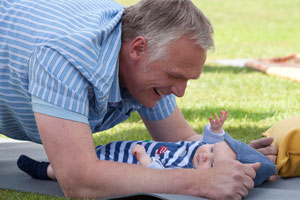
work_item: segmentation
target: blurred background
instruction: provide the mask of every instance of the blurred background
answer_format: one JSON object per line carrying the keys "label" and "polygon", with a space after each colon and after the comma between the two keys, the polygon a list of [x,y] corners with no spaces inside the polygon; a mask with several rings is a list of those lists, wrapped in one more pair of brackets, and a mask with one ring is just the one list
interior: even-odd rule
{"label": "blurred background", "polygon": [[[300,0],[193,0],[193,2],[212,22],[215,32],[214,36],[216,48],[215,52],[209,54],[208,61],[221,59],[244,58],[259,58],[283,56],[293,53],[300,53]],[[138,2],[138,0],[117,0],[121,3],[128,6]]]}

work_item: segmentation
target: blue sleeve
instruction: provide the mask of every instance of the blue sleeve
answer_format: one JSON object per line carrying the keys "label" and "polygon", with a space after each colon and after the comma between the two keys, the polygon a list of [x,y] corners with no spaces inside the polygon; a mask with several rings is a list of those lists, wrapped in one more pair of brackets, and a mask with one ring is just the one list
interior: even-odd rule
{"label": "blue sleeve", "polygon": [[203,133],[202,141],[208,144],[215,144],[215,143],[224,141],[225,132],[223,129],[222,133],[215,133],[210,130],[210,124],[209,124],[205,126]]}
{"label": "blue sleeve", "polygon": [[55,117],[84,123],[89,124],[87,116],[86,116],[82,114],[67,110],[63,109],[59,107],[46,102],[36,97],[32,96],[32,105],[33,111],[39,113]]}
{"label": "blue sleeve", "polygon": [[144,118],[148,120],[155,121],[161,120],[166,118],[172,114],[176,106],[176,102],[175,97],[174,95],[164,95],[163,98],[158,101],[155,107],[151,108],[142,107],[142,108],[138,110],[139,114]]}

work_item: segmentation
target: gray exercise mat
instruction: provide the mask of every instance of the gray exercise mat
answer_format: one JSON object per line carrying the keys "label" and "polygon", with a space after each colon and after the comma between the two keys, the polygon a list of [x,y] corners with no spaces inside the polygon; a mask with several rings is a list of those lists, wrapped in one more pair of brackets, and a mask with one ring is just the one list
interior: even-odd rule
{"label": "gray exercise mat", "polygon": [[[13,140],[7,140],[0,138],[0,188],[20,191],[25,192],[32,192],[39,193],[51,196],[56,196],[63,197],[63,194],[57,182],[55,181],[49,181],[33,179],[29,176],[17,168],[16,161],[21,154],[27,155],[35,159],[43,161],[48,161],[42,145],[29,142],[21,142]],[[300,177],[297,178],[281,179],[275,182],[266,182],[261,187],[250,190],[247,199],[266,199],[279,200],[283,199],[288,200],[293,200],[300,199]],[[168,194],[144,193],[138,193],[136,194],[116,197],[112,197],[109,199],[155,199],[178,200],[200,200],[205,198],[191,196]]]}
{"label": "gray exercise mat", "polygon": [[25,192],[35,192],[52,196],[64,196],[59,186],[56,181],[47,181],[34,179],[29,176],[17,168],[17,162],[16,164],[18,158],[22,153],[38,160],[47,161],[47,157],[44,150],[42,145],[37,144],[29,142],[16,142],[18,141],[11,142],[5,141],[7,142],[0,142],[0,188],[9,189]]}

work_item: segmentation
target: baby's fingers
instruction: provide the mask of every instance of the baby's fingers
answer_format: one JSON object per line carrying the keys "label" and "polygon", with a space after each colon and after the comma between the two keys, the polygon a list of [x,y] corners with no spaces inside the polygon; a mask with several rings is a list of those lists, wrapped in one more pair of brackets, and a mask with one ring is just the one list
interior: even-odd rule
{"label": "baby's fingers", "polygon": [[211,116],[209,119],[211,125],[213,125],[215,122],[212,118]]}
{"label": "baby's fingers", "polygon": [[229,110],[224,111],[223,109],[221,112],[221,116],[220,120],[223,122],[227,119],[228,111]]}
{"label": "baby's fingers", "polygon": [[215,118],[215,121],[217,122],[221,121],[220,120],[218,116],[217,113],[214,114]]}

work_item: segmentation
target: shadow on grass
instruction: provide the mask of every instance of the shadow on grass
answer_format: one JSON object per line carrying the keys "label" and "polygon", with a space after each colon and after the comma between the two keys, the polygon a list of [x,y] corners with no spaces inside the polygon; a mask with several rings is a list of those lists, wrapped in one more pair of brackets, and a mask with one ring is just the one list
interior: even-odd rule
{"label": "shadow on grass", "polygon": [[[238,108],[233,108],[215,107],[211,107],[191,108],[183,108],[185,107],[181,108],[181,111],[185,117],[186,120],[191,121],[196,120],[200,120],[204,119],[208,121],[209,117],[214,115],[215,112],[219,113],[221,110],[228,109],[229,111],[229,118],[232,118],[238,120],[244,119],[248,119],[254,122],[260,121],[273,116],[276,112],[256,112],[242,109]],[[127,121],[128,122],[140,122],[141,120],[137,112],[134,112]]]}
{"label": "shadow on grass", "polygon": [[128,130],[128,128],[121,130],[115,131],[112,133],[110,133],[100,132],[93,135],[94,139],[94,143],[96,146],[99,145],[106,144],[113,141],[117,141],[136,140],[151,140],[150,134],[147,131],[145,127],[141,126],[142,127],[129,128]]}
{"label": "shadow on grass", "polygon": [[[255,112],[238,108],[228,108],[229,112],[228,118],[236,121],[240,121],[240,127],[233,127],[230,123],[226,122],[226,131],[232,135],[233,137],[246,143],[249,143],[251,140],[260,138],[262,133],[270,127],[255,126],[251,126],[247,125],[247,122],[243,123],[243,121],[258,122],[274,116],[275,112]],[[181,110],[187,121],[205,121],[205,124],[200,123],[194,128],[196,132],[201,133],[203,132],[204,125],[209,123],[209,117],[213,116],[215,112],[218,112],[225,108],[219,107],[204,107],[202,108],[197,108],[189,109],[183,108]]]}
{"label": "shadow on grass", "polygon": [[243,142],[247,144],[251,142],[253,140],[261,138],[261,134],[266,131],[269,127],[258,127],[248,126],[234,127],[230,127],[230,126],[226,128],[226,132],[227,132],[234,138]]}
{"label": "shadow on grass", "polygon": [[[128,129],[119,131],[112,134],[108,134],[98,133],[97,134],[94,138],[94,142],[96,146],[106,144],[113,141],[139,140],[151,140],[151,138],[145,128],[141,127],[141,128]],[[248,144],[251,141],[256,139],[261,138],[261,133],[262,133],[268,129],[270,127],[256,127],[250,126],[230,127],[230,126],[231,125],[227,126],[225,131],[227,132],[234,138]],[[205,125],[199,125],[199,126],[195,128],[195,131],[200,134],[202,134],[204,126]]]}
{"label": "shadow on grass", "polygon": [[[111,134],[99,133],[94,137],[95,145],[103,144],[118,140],[138,140],[151,139],[148,133],[145,128],[142,126],[138,127],[115,131]],[[262,133],[270,127],[258,126],[251,126],[246,124],[240,123],[239,127],[235,127],[227,123],[226,126],[226,131],[233,137],[246,143],[248,143],[253,140],[260,138]],[[203,108],[196,108],[190,109],[184,108],[181,110],[186,120],[191,121],[199,121],[199,124],[194,128],[197,133],[202,133],[204,128],[205,124],[209,123],[208,117],[212,116],[217,111],[224,109],[220,107],[205,107]],[[237,121],[241,121],[245,120],[253,122],[258,122],[267,118],[271,117],[276,113],[272,112],[252,112],[248,110],[239,109],[235,108],[230,108],[229,118],[234,119]],[[136,112],[134,113],[127,122],[141,122],[141,120]]]}
{"label": "shadow on grass", "polygon": [[263,120],[272,116],[276,113],[274,112],[258,112],[246,110],[239,108],[234,108],[214,107],[202,107],[200,108],[181,108],[181,111],[185,117],[186,120],[191,121],[196,119],[200,120],[205,119],[208,121],[208,118],[212,116],[217,112],[218,115],[221,110],[223,110],[228,109],[229,111],[228,117],[233,119],[240,120],[248,119],[249,120],[255,122],[262,120]]}

